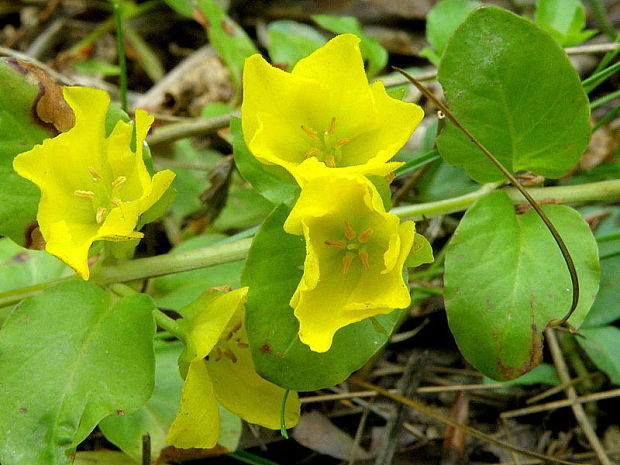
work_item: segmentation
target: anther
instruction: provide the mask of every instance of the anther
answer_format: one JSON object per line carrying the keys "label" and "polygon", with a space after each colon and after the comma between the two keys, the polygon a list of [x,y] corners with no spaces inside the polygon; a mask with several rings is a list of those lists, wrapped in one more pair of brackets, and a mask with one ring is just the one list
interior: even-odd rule
{"label": "anther", "polygon": [[91,191],[81,190],[75,190],[74,193],[75,196],[82,198],[90,199],[94,199],[95,194]]}
{"label": "anther", "polygon": [[334,134],[336,121],[335,117],[332,117],[328,126],[325,132],[326,132],[326,134],[330,135]]}
{"label": "anther", "polygon": [[351,240],[355,239],[356,235],[355,231],[353,229],[350,224],[348,220],[344,220],[344,230],[345,236],[347,240]]}
{"label": "anther", "polygon": [[235,354],[229,349],[224,349],[223,354],[225,356],[230,359],[233,363],[237,363],[237,358]]}
{"label": "anther", "polygon": [[88,170],[92,177],[92,180],[95,181],[101,181],[102,179],[102,177],[94,168],[90,167],[89,166]]}
{"label": "anther", "polygon": [[348,273],[353,261],[353,255],[349,253],[346,253],[342,260],[343,264],[343,274],[345,277]]}
{"label": "anther", "polygon": [[342,138],[344,139],[339,139],[336,143],[336,147],[338,148],[344,145],[353,141],[353,139],[349,138]]}
{"label": "anther", "polygon": [[229,341],[233,336],[233,332],[231,331],[226,334],[226,336],[222,339],[225,341]]}
{"label": "anther", "polygon": [[112,189],[118,189],[122,184],[126,182],[127,178],[124,176],[118,176],[112,183]]}
{"label": "anther", "polygon": [[249,344],[239,341],[238,340],[237,345],[240,348],[248,348],[249,346]]}
{"label": "anther", "polygon": [[366,243],[372,235],[374,232],[374,230],[370,228],[366,229],[366,230],[359,234],[358,238],[359,242]]}
{"label": "anther", "polygon": [[313,139],[317,139],[318,141],[318,132],[313,129],[303,125],[301,125],[301,129],[310,137]]}
{"label": "anther", "polygon": [[103,223],[104,220],[107,213],[107,209],[104,207],[98,207],[96,213],[96,222],[99,224]]}
{"label": "anther", "polygon": [[236,333],[240,328],[241,330],[242,325],[242,321],[240,319],[231,330],[232,333]]}
{"label": "anther", "polygon": [[120,199],[115,197],[110,200],[110,203],[114,205],[114,206],[118,206],[122,203]]}
{"label": "anther", "polygon": [[317,147],[313,147],[304,154],[304,158],[307,159],[312,157],[315,156],[320,153],[320,151]]}
{"label": "anther", "polygon": [[369,271],[369,257],[368,252],[364,250],[361,250],[358,252],[358,256],[363,265],[365,271]]}
{"label": "anther", "polygon": [[327,155],[324,160],[327,166],[331,168],[335,168],[336,167],[336,163],[335,158],[333,155]]}
{"label": "anther", "polygon": [[220,361],[222,357],[222,352],[220,348],[218,347],[217,347],[214,349],[215,353],[215,357],[214,361]]}
{"label": "anther", "polygon": [[337,240],[339,241],[324,241],[324,244],[335,248],[340,250],[345,248],[345,242],[341,240]]}

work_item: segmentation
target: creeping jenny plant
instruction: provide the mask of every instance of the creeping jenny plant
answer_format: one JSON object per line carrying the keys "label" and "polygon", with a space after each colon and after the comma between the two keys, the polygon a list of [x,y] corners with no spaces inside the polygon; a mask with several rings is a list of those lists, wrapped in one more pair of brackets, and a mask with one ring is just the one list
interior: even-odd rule
{"label": "creeping jenny plant", "polygon": [[344,34],[336,37],[307,57],[298,62],[291,73],[272,67],[258,53],[250,57],[245,62],[243,81],[242,125],[245,140],[251,152],[263,163],[282,166],[292,174],[300,185],[313,177],[324,175],[330,168],[344,174],[365,174],[386,175],[400,165],[396,162],[387,163],[405,143],[424,115],[419,106],[392,98],[386,92],[382,82],[375,82],[369,87],[359,47],[359,38],[351,34]]}
{"label": "creeping jenny plant", "polygon": [[175,175],[169,170],[158,172],[151,178],[142,159],[142,145],[153,119],[147,112],[137,109],[135,115],[135,150],[131,149],[134,125],[119,120],[109,137],[105,133],[105,120],[110,98],[104,91],[85,87],[64,87],[63,96],[75,114],[75,124],[73,128],[17,156],[12,163],[16,172],[36,184],[42,190],[37,217],[42,235],[46,242],[46,251],[56,256],[72,267],[84,279],[89,279],[88,250],[95,240],[123,241],[140,238],[142,233],[135,231],[140,215],[153,206],[169,187]]}
{"label": "creeping jenny plant", "polygon": [[300,325],[299,334],[300,340],[309,346],[313,351],[322,352],[329,350],[335,332],[342,327],[372,316],[391,312],[394,308],[406,308],[410,302],[410,294],[402,274],[404,263],[413,245],[415,227],[412,221],[401,222],[397,216],[386,213],[380,196],[373,184],[362,176],[332,176],[317,177],[305,185],[297,202],[284,224],[284,230],[289,233],[304,235],[306,246],[306,254],[303,276],[290,302]]}
{"label": "creeping jenny plant", "polygon": [[[187,332],[186,348],[180,357],[181,370],[187,370],[178,414],[170,428],[167,439],[170,444],[182,448],[210,448],[216,445],[219,435],[219,414],[216,401],[228,410],[247,421],[273,429],[280,429],[280,411],[285,390],[262,378],[256,373],[249,348],[244,322],[245,312],[244,308],[248,287],[221,294],[214,290],[205,293],[181,311],[183,318],[178,322]],[[286,427],[291,427],[298,423],[300,403],[295,393],[288,396],[284,414]]]}

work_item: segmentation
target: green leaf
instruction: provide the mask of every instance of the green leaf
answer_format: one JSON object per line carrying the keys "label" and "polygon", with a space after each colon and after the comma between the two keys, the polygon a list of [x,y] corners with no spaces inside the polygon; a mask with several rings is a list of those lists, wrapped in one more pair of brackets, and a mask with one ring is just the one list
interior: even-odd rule
{"label": "green leaf", "polygon": [[433,263],[434,259],[432,247],[426,237],[416,232],[414,238],[414,244],[405,264],[408,267],[416,267],[422,265],[422,264]]}
{"label": "green leaf", "polygon": [[267,199],[274,204],[286,203],[292,200],[298,191],[298,187],[293,177],[282,168],[274,165],[267,165],[263,164],[256,159],[248,149],[243,138],[240,117],[231,117],[230,129],[232,136],[234,157],[236,165],[243,178],[253,186],[255,190]]}
{"label": "green leaf", "polygon": [[584,30],[586,24],[584,7],[579,0],[538,0],[536,4],[535,21],[540,27],[546,31],[563,47],[569,47],[580,44],[598,32],[595,30]]}
{"label": "green leaf", "polygon": [[[234,182],[235,188],[231,189],[226,200],[226,204],[217,218],[212,225],[213,231],[220,231],[241,230],[258,225],[266,218],[273,208],[273,204],[244,183],[241,186],[239,182]],[[243,181],[234,174],[238,181]]]}
{"label": "green leaf", "polygon": [[[358,369],[384,344],[402,315],[402,311],[397,310],[374,318],[374,323],[369,319],[344,327],[336,333],[331,350],[324,353],[312,352],[297,336],[299,325],[288,303],[301,278],[305,252],[303,238],[285,233],[282,226],[291,209],[283,205],[277,208],[258,231],[248,256],[242,278],[242,285],[250,287],[246,307],[246,324],[252,353],[257,372],[266,379],[287,389],[306,391],[324,388],[342,382],[354,371]],[[377,331],[375,325],[379,325],[381,331]]]}
{"label": "green leaf", "polygon": [[[506,387],[513,386],[532,385],[537,384],[558,385],[561,381],[554,366],[547,363],[541,363],[525,374],[515,379],[503,382],[501,384]],[[485,384],[491,384],[498,382],[486,377],[485,376],[484,381]]]}
{"label": "green leaf", "polygon": [[8,465],[26,465],[39,464],[54,465],[71,463],[69,456],[102,418],[111,414],[135,410],[148,401],[153,387],[154,358],[152,344],[155,328],[152,316],[153,305],[148,295],[138,294],[113,301],[111,295],[92,283],[75,280],[60,284],[22,302],[6,321],[0,332],[0,369],[3,374],[0,392],[0,461]]}
{"label": "green leaf", "polygon": [[[227,285],[233,288],[238,288],[243,262],[232,262],[201,269],[167,275],[153,279],[153,287],[154,299],[157,306],[162,308],[178,310],[192,302],[208,288]],[[173,248],[172,253],[195,249],[210,246],[227,238],[220,234],[209,234],[192,238]]]}
{"label": "green leaf", "polygon": [[325,29],[337,34],[350,33],[357,35],[361,39],[360,46],[360,50],[363,57],[368,63],[367,72],[368,76],[371,77],[377,74],[386,66],[388,59],[388,52],[376,39],[368,37],[364,34],[357,18],[350,16],[312,15],[311,18],[319,25]]}
{"label": "green leaf", "polygon": [[579,344],[589,357],[600,370],[607,374],[614,384],[620,385],[620,352],[617,347],[620,347],[620,329],[613,326],[604,326],[595,328],[584,328],[578,332],[584,336],[576,338]]}
{"label": "green leaf", "polygon": [[[551,235],[533,209],[521,215],[516,215],[511,200],[503,191],[495,191],[477,201],[467,212],[460,223],[448,247],[445,262],[445,302],[450,328],[462,353],[469,362],[487,376],[499,380],[513,379],[530,370],[539,363],[542,355],[542,332],[550,320],[562,318],[569,311],[572,295],[570,277],[559,249]],[[599,270],[597,246],[588,225],[576,211],[566,206],[548,205],[541,207],[560,233],[570,252],[578,272],[580,287],[580,302],[569,321],[574,327],[580,327],[598,290]]]}
{"label": "green leaf", "polygon": [[[446,49],[439,67],[438,76],[451,109],[461,124],[471,131],[509,171],[530,170],[540,175],[556,178],[564,175],[576,164],[589,141],[590,131],[588,101],[577,74],[564,52],[554,40],[528,20],[496,7],[486,7],[475,10],[455,32]],[[472,142],[450,122],[436,141],[440,154],[451,164],[464,166],[470,176],[478,182],[491,182],[503,179],[503,175]]]}
{"label": "green leaf", "polygon": [[267,27],[267,31],[269,39],[268,49],[271,62],[278,65],[282,65],[289,70],[301,59],[309,55],[321,46],[325,44],[326,40],[323,36],[311,26],[291,20],[279,20],[270,23]]}
{"label": "green leaf", "polygon": [[601,261],[601,274],[600,289],[596,299],[584,323],[584,327],[595,327],[604,325],[620,319],[620,286],[618,286],[618,276],[620,276],[620,255],[612,258]]}
{"label": "green leaf", "polygon": [[206,22],[207,34],[210,42],[216,50],[228,69],[230,70],[233,83],[238,90],[240,86],[241,74],[245,59],[258,51],[251,40],[242,28],[233,21],[222,9],[215,0],[197,0],[196,5],[200,13],[205,16]]}
{"label": "green leaf", "polygon": [[168,429],[175,417],[179,405],[181,388],[183,383],[178,371],[178,358],[183,348],[180,342],[169,343],[161,341],[155,344],[155,385],[152,396],[145,405],[133,413],[126,415],[115,415],[105,418],[98,424],[105,438],[138,462],[142,456],[142,436],[146,434],[150,436],[152,453],[155,457],[159,456],[160,451],[167,446],[166,435]]}
{"label": "green leaf", "polygon": [[193,0],[164,0],[167,5],[175,11],[180,14],[189,18],[193,18],[193,9],[192,4]]}
{"label": "green leaf", "polygon": [[479,2],[468,0],[442,0],[433,7],[428,14],[426,20],[426,38],[432,48],[426,48],[419,54],[429,59],[433,64],[437,65],[449,39],[457,28],[465,19],[470,12],[481,4]]}
{"label": "green leaf", "polygon": [[38,189],[34,184],[18,175],[12,168],[13,159],[18,154],[28,150],[45,139],[54,135],[53,129],[36,117],[35,107],[40,89],[37,84],[29,83],[25,78],[27,71],[12,58],[0,58],[0,180],[0,235],[6,235],[21,245],[27,239],[25,233],[31,223],[35,221],[40,194]]}

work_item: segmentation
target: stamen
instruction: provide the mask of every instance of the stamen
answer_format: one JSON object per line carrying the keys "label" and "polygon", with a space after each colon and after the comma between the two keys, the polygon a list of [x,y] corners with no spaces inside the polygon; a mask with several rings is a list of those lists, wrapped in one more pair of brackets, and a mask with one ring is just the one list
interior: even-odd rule
{"label": "stamen", "polygon": [[232,333],[236,333],[240,328],[241,330],[242,325],[242,321],[240,319],[231,330]]}
{"label": "stamen", "polygon": [[355,231],[352,228],[348,220],[344,220],[344,228],[345,236],[347,240],[351,240],[355,239],[356,235]]}
{"label": "stamen", "polygon": [[394,172],[391,172],[384,176],[389,185],[396,177],[396,176]]}
{"label": "stamen", "polygon": [[96,182],[97,181],[101,181],[102,179],[102,177],[94,168],[90,167],[89,166],[88,170],[92,177],[92,180]]}
{"label": "stamen", "polygon": [[237,345],[240,348],[248,348],[249,346],[249,344],[239,341],[238,340]]}
{"label": "stamen", "polygon": [[359,250],[358,252],[358,256],[363,265],[365,271],[369,271],[369,255],[367,251],[363,250]]}
{"label": "stamen", "polygon": [[353,141],[353,139],[349,138],[342,138],[344,139],[339,139],[336,143],[336,147],[338,148],[344,145]]}
{"label": "stamen", "polygon": [[91,191],[81,190],[75,190],[74,193],[75,196],[82,198],[90,199],[94,199],[95,194]]}
{"label": "stamen", "polygon": [[334,134],[336,121],[335,117],[332,117],[328,126],[325,132],[330,135]]}
{"label": "stamen", "polygon": [[335,248],[340,250],[345,248],[345,242],[341,240],[337,240],[339,241],[324,241],[324,244]]}
{"label": "stamen", "polygon": [[222,357],[222,352],[220,348],[218,347],[217,347],[214,349],[215,353],[215,357],[214,361],[220,361]]}
{"label": "stamen", "polygon": [[333,155],[327,155],[324,160],[327,166],[331,168],[335,168],[336,167],[336,163],[335,158]]}
{"label": "stamen", "polygon": [[306,126],[302,125],[301,124],[301,128],[307,135],[313,139],[317,139],[318,141],[318,132],[315,130]]}
{"label": "stamen", "polygon": [[233,336],[233,332],[231,331],[229,332],[228,332],[226,336],[222,339],[225,341],[229,341]]}
{"label": "stamen", "polygon": [[124,176],[118,176],[112,183],[112,189],[114,190],[119,188],[122,184],[126,182],[127,178]]}
{"label": "stamen", "polygon": [[110,203],[114,205],[115,206],[121,206],[119,205],[123,202],[120,199],[115,197],[110,200]]}
{"label": "stamen", "polygon": [[342,260],[343,264],[343,274],[345,277],[348,273],[353,261],[353,255],[349,253],[346,253]]}
{"label": "stamen", "polygon": [[107,214],[107,209],[104,207],[98,207],[96,213],[96,222],[99,224],[103,223]]}
{"label": "stamen", "polygon": [[314,147],[313,147],[304,154],[304,158],[307,159],[312,157],[315,156],[320,153],[320,150],[318,148]]}
{"label": "stamen", "polygon": [[223,354],[228,358],[234,363],[237,363],[237,358],[235,354],[229,349],[227,348],[228,349],[224,349]]}
{"label": "stamen", "polygon": [[367,229],[359,234],[358,238],[359,242],[366,243],[373,234],[374,232],[374,230],[370,228]]}

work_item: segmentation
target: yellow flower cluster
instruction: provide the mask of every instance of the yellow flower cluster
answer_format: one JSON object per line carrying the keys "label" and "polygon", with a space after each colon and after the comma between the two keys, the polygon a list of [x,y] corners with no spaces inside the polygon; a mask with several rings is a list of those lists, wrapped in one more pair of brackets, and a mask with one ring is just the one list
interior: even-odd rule
{"label": "yellow flower cluster", "polygon": [[424,115],[419,106],[392,98],[386,92],[382,83],[378,81],[369,86],[359,47],[359,37],[343,33],[307,57],[299,61],[290,73],[271,66],[259,55],[249,56],[244,67],[243,86],[242,124],[245,141],[258,161],[286,168],[301,187],[301,193],[284,226],[285,232],[304,236],[306,248],[303,277],[289,302],[300,325],[299,338],[315,352],[329,351],[337,329],[372,316],[387,313],[410,304],[409,289],[403,278],[403,267],[414,243],[415,229],[412,221],[401,223],[398,217],[385,211],[379,192],[366,175],[388,176],[400,163],[389,161],[406,142]]}

